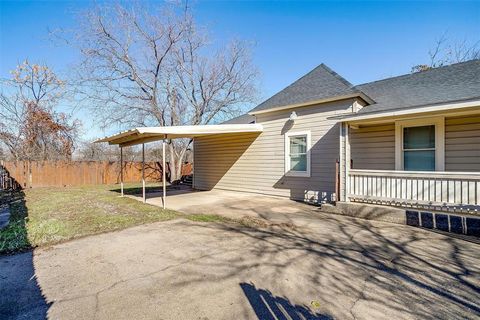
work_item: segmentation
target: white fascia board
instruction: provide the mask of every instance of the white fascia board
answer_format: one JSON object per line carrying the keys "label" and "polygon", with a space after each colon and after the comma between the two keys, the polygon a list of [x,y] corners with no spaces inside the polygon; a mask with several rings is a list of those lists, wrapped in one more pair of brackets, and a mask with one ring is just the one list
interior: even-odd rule
{"label": "white fascia board", "polygon": [[479,108],[480,112],[480,100],[475,100],[471,101],[461,102],[438,105],[418,107],[417,108],[401,109],[388,112],[377,113],[371,114],[364,114],[341,116],[330,117],[329,119],[336,119],[340,121],[352,122],[356,121],[367,120],[372,120],[390,117],[395,117],[426,113],[436,113],[444,111],[458,111],[462,109],[475,108]]}
{"label": "white fascia board", "polygon": [[262,132],[264,127],[260,124],[223,124],[219,125],[209,125],[187,126],[148,127],[141,127],[121,132],[117,134],[93,141],[96,143],[107,142],[111,144],[119,144],[127,142],[130,144],[137,140],[143,140],[148,137],[149,141],[160,140],[164,139],[165,137],[176,138],[191,138],[197,136],[216,134],[239,133],[245,133]]}

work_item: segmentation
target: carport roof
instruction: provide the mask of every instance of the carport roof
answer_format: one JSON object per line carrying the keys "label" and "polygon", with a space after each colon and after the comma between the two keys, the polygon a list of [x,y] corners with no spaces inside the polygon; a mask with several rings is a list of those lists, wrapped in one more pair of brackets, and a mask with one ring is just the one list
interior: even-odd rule
{"label": "carport roof", "polygon": [[179,138],[192,138],[202,136],[221,134],[244,133],[249,133],[262,132],[264,127],[260,124],[221,124],[217,125],[206,125],[184,126],[149,127],[140,127],[121,132],[117,134],[93,141],[96,143],[107,142],[112,145],[128,146],[133,145],[156,141],[164,139]]}

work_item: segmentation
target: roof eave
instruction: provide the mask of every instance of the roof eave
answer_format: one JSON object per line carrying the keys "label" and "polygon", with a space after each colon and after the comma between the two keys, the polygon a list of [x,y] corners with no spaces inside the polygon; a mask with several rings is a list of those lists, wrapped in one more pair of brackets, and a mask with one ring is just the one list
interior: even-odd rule
{"label": "roof eave", "polygon": [[369,104],[376,103],[372,99],[362,92],[355,92],[355,93],[344,95],[331,97],[318,100],[314,100],[306,102],[281,106],[270,108],[264,110],[252,111],[248,112],[249,115],[255,116],[255,115],[267,113],[279,111],[295,108],[304,107],[320,104],[332,102],[345,100],[355,98],[360,98]]}
{"label": "roof eave", "polygon": [[450,111],[454,111],[473,109],[474,112],[480,105],[480,99],[478,98],[459,101],[452,101],[447,103],[413,106],[409,108],[399,108],[387,111],[383,111],[367,113],[358,113],[333,116],[326,119],[337,120],[345,122],[349,122],[369,120],[373,120],[382,118],[397,117],[426,113],[436,113]]}
{"label": "roof eave", "polygon": [[260,124],[221,124],[219,125],[178,126],[156,127],[144,127],[136,128],[94,141],[95,143],[106,142],[110,144],[117,144],[121,146],[127,146],[156,141],[168,138],[191,138],[201,136],[219,134],[252,133],[263,131],[263,126]]}

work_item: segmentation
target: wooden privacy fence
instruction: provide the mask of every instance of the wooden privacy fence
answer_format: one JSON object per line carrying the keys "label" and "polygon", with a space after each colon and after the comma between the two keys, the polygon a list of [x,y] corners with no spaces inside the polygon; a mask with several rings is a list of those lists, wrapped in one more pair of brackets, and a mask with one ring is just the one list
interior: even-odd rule
{"label": "wooden privacy fence", "polygon": [[21,189],[21,187],[19,183],[12,177],[11,177],[9,172],[0,164],[0,191],[9,190],[16,190]]}
{"label": "wooden privacy fence", "polygon": [[[0,167],[4,173],[4,178],[0,183],[12,183],[7,181],[7,176],[16,183],[24,188],[30,188],[50,186],[70,186],[89,185],[114,184],[120,182],[120,164],[117,162],[81,161],[61,162],[38,162],[19,161],[15,162],[0,162]],[[124,162],[123,178],[124,182],[139,182],[142,178],[142,162]],[[145,162],[145,180],[148,182],[157,182],[162,181],[162,170],[160,162]],[[191,174],[192,168],[192,164],[185,164],[182,169],[182,174],[187,175]],[[168,175],[168,165],[167,167],[167,177]]]}

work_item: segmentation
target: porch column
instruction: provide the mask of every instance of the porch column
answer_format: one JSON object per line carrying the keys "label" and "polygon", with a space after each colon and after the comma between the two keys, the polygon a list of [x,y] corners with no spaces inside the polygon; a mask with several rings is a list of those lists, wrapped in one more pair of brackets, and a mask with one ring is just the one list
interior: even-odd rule
{"label": "porch column", "polygon": [[143,201],[145,204],[146,200],[146,196],[145,183],[145,144],[142,144],[142,189]]}
{"label": "porch column", "polygon": [[349,124],[345,122],[345,201],[348,202],[350,201],[348,195],[349,197],[350,191],[350,180],[351,158],[350,148],[349,131]]}
{"label": "porch column", "polygon": [[167,208],[166,207],[166,164],[165,153],[166,155],[165,148],[165,141],[167,137],[165,134],[163,141],[162,139],[162,174],[163,194],[163,209]]}
{"label": "porch column", "polygon": [[349,125],[343,121],[340,125],[340,159],[339,163],[340,177],[340,194],[338,198],[340,201],[344,201],[348,202],[349,200],[348,196],[350,191],[349,174],[351,166],[350,144],[349,137]]}
{"label": "porch column", "polygon": [[123,148],[121,145],[120,150],[120,175],[121,193],[121,197],[125,196],[124,195],[123,175]]}

